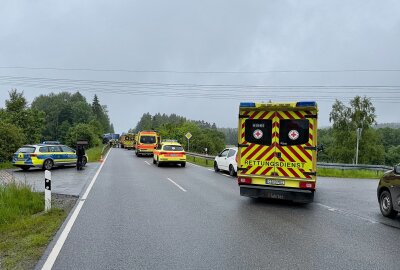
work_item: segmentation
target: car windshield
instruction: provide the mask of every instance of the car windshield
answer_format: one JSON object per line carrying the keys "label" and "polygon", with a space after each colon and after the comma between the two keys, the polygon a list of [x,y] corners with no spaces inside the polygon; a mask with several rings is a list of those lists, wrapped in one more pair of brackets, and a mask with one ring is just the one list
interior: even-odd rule
{"label": "car windshield", "polygon": [[34,153],[35,151],[35,147],[22,147],[18,149],[16,153]]}
{"label": "car windshield", "polygon": [[170,151],[182,151],[184,150],[182,146],[174,145],[164,145],[163,150]]}
{"label": "car windshield", "polygon": [[154,136],[141,136],[140,139],[140,143],[147,144],[154,144],[156,141],[156,137]]}

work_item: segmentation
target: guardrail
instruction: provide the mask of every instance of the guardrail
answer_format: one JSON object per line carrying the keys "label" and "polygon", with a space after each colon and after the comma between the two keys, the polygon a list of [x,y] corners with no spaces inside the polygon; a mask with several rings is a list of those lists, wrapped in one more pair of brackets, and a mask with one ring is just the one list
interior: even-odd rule
{"label": "guardrail", "polygon": [[[318,168],[328,168],[344,170],[361,170],[382,171],[386,171],[391,170],[394,168],[393,167],[382,165],[378,165],[358,164],[359,165],[353,164],[331,163],[318,162],[317,165]],[[212,156],[208,155],[189,152],[185,153],[189,156],[196,158],[201,158],[206,160],[206,164],[207,164],[209,160],[214,160],[216,156]]]}

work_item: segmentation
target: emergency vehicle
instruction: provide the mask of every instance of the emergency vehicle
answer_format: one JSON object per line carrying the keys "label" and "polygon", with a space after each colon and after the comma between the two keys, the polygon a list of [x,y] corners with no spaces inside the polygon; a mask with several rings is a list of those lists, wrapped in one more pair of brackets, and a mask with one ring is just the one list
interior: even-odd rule
{"label": "emergency vehicle", "polygon": [[317,132],[317,117],[318,111],[316,102],[267,103],[260,103],[248,102],[240,103],[238,133],[238,182],[240,189],[240,195],[254,198],[261,197],[296,201],[305,203],[313,201],[316,186]]}
{"label": "emergency vehicle", "polygon": [[186,154],[182,146],[175,140],[162,140],[164,141],[160,144],[158,146],[154,151],[153,160],[153,164],[157,164],[158,168],[159,167],[163,164],[179,164],[182,166],[180,167],[185,167],[186,163]]}
{"label": "emergency vehicle", "polygon": [[157,147],[157,146],[160,142],[160,135],[155,131],[141,131],[137,133],[136,150],[136,156],[149,155],[153,156],[153,152]]}
{"label": "emergency vehicle", "polygon": [[135,134],[128,133],[121,136],[121,141],[120,139],[121,147],[129,150],[135,148]]}

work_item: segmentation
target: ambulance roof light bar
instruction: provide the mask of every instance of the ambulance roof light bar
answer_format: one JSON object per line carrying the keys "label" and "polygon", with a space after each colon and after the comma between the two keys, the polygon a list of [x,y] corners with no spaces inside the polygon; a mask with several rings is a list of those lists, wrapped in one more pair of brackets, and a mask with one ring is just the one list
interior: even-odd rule
{"label": "ambulance roof light bar", "polygon": [[256,107],[255,103],[253,102],[241,102],[240,105],[240,107]]}
{"label": "ambulance roof light bar", "polygon": [[300,101],[302,102],[297,102],[296,107],[314,107],[316,106],[316,102],[314,101]]}

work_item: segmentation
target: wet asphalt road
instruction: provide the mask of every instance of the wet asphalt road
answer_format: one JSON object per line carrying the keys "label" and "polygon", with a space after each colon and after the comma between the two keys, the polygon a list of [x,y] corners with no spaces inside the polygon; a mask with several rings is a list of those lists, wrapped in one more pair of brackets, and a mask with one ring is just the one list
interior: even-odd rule
{"label": "wet asphalt road", "polygon": [[[93,176],[100,165],[97,161],[92,163],[88,163],[85,168],[81,171],[77,171],[75,166],[56,167],[51,170],[52,176],[52,192],[54,193],[68,195],[79,196],[87,183],[93,178]],[[43,169],[33,168],[26,172],[22,170],[17,168],[18,169],[6,170],[17,182],[26,184],[32,187],[32,189],[36,191],[43,192],[45,188],[44,183],[45,182]]]}
{"label": "wet asphalt road", "polygon": [[314,203],[305,205],[276,201],[256,200],[239,196],[239,190],[234,178],[215,173],[204,168],[188,164],[186,168],[174,167],[157,168],[150,158],[137,158],[132,151],[113,148],[73,227],[52,269],[400,269],[400,218],[391,220],[381,217],[376,199],[376,180],[349,180],[320,178],[318,185],[318,192]]}

